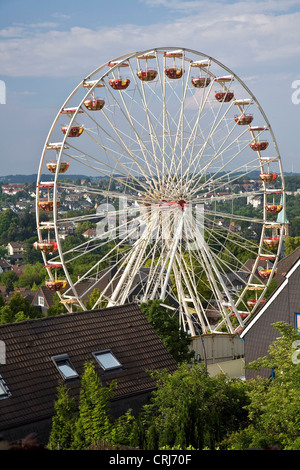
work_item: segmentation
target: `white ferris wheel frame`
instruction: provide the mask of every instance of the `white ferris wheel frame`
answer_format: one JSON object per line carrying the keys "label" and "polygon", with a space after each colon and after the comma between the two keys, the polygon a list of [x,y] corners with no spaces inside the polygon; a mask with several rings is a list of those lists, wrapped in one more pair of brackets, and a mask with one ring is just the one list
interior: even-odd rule
{"label": "white ferris wheel frame", "polygon": [[[53,229],[57,243],[58,255],[69,286],[69,294],[61,299],[65,298],[67,308],[72,311],[67,300],[74,300],[82,309],[86,309],[84,302],[76,288],[77,283],[72,280],[65,262],[60,236],[60,222],[57,204],[59,196],[59,166],[65,154],[65,149],[73,146],[68,138],[68,134],[83,107],[85,100],[110,76],[117,77],[121,66],[128,63],[139,97],[143,104],[151,142],[152,149],[159,148],[161,152],[159,157],[154,149],[151,162],[145,143],[138,133],[134,120],[120,90],[117,103],[121,102],[124,107],[122,112],[131,127],[143,159],[143,166],[120,133],[119,129],[115,126],[115,135],[109,136],[119,140],[119,144],[133,160],[151,191],[149,202],[155,202],[155,198],[162,196],[159,188],[163,187],[168,191],[172,185],[182,186],[185,177],[185,191],[196,197],[196,189],[192,186],[198,176],[196,162],[200,154],[196,152],[186,168],[176,166],[175,149],[183,135],[183,122],[185,100],[192,67],[188,68],[187,79],[182,82],[182,96],[173,153],[168,168],[164,157],[170,131],[170,115],[167,110],[168,102],[166,78],[161,76],[161,66],[158,59],[163,55],[164,67],[166,63],[165,50],[176,55],[176,51],[182,51],[182,70],[189,62],[187,56],[191,54],[226,71],[233,80],[239,84],[259,111],[271,138],[276,154],[273,158],[265,159],[259,153],[259,165],[262,171],[267,160],[276,162],[281,179],[282,207],[282,220],[285,220],[285,191],[282,164],[278,147],[272,128],[264,112],[256,98],[242,80],[225,65],[205,54],[188,49],[172,47],[163,47],[124,55],[112,61],[112,65],[103,64],[82,80],[67,98],[59,110],[51,126],[42,152],[37,179],[37,187],[40,187],[47,151],[51,145],[51,138],[67,105],[86,84],[90,84],[71,116],[68,129],[63,138],[57,145],[57,169],[54,175],[53,186],[53,222],[40,223],[39,190],[37,190],[36,216],[39,240],[44,229]],[[222,318],[215,327],[211,327],[197,290],[194,275],[178,250],[184,223],[192,227],[193,221],[187,207],[181,207],[177,204],[176,208],[171,210],[173,223],[173,239],[166,242],[162,251],[159,271],[152,258],[152,275],[155,280],[150,292],[144,294],[144,301],[153,299],[159,290],[159,298],[164,301],[172,272],[179,302],[179,313],[182,324],[193,336],[197,334],[191,313],[191,306],[203,332],[221,333],[225,331],[234,334],[245,326],[245,321],[239,308],[239,302],[234,301],[216,264],[217,257],[213,255],[199,227],[191,228],[197,248],[197,257],[203,268],[215,293],[215,300]],[[109,306],[126,303],[131,285],[127,278],[133,278],[143,264],[147,248],[152,240],[153,232],[160,222],[162,211],[161,207],[153,211],[153,217],[142,236],[133,245],[118,282],[111,296],[104,294]],[[161,118],[163,138],[160,142],[155,133],[152,114],[147,101],[143,84],[139,87],[136,75],[130,62],[136,59],[139,66],[139,57],[153,54],[155,58],[161,90],[162,113]],[[276,257],[269,280],[262,290],[255,281],[255,274],[259,261],[259,255],[254,263],[246,286],[243,290],[258,290],[257,307],[274,275],[284,236],[284,223],[280,227],[279,242]],[[263,242],[265,231],[275,223],[267,220],[266,203],[267,186],[264,185],[263,197],[264,201],[263,217],[256,222],[263,224],[257,252],[258,255],[264,253]],[[198,115],[186,144],[182,143],[182,162],[189,145],[196,145],[192,141],[210,93],[208,91],[199,108]],[[222,119],[218,117],[223,109],[220,105],[209,133],[201,149],[201,158],[205,153],[213,133],[217,132],[229,110],[224,111]],[[112,158],[111,171],[115,162],[124,171],[124,175],[128,171],[124,163],[108,150],[108,155]],[[209,170],[219,157],[218,154],[201,168],[202,172]],[[246,127],[244,133],[250,133],[252,141],[256,138],[256,128]],[[211,88],[216,77],[207,66],[205,72],[212,79]],[[221,174],[228,164],[218,167],[217,174]],[[241,114],[244,109],[236,100],[237,108]],[[215,180],[223,186],[222,177],[218,176]],[[220,196],[213,196],[210,201],[218,202]],[[42,254],[46,266],[52,263]],[[111,96],[115,100],[113,90],[106,87]],[[222,153],[226,151],[226,140],[224,140]],[[52,270],[48,267],[49,278],[53,277]],[[226,199],[231,202],[235,196],[231,195]],[[115,124],[105,116],[111,127]],[[166,170],[173,174],[167,178]],[[263,128],[259,128],[259,134],[263,132]],[[253,191],[249,191],[249,196],[253,196]],[[233,325],[232,314],[236,320]],[[235,173],[241,168],[234,168]],[[186,175],[191,175],[189,182]],[[237,159],[235,154],[231,159]],[[248,219],[241,216],[241,220]],[[155,178],[149,178],[154,174]]]}

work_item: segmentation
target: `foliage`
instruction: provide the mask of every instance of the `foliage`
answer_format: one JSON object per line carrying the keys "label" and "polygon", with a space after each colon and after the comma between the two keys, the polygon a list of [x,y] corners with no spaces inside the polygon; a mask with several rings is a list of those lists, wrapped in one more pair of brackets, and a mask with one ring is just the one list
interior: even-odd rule
{"label": "foliage", "polygon": [[165,346],[177,362],[187,361],[193,358],[194,353],[189,350],[189,346],[191,342],[191,337],[185,332],[183,330],[179,324],[178,314],[172,310],[167,309],[161,305],[161,300],[157,299],[158,300],[151,301],[141,304],[140,308],[145,315],[147,319],[163,342]]}
{"label": "foliage", "polygon": [[125,414],[116,419],[112,427],[109,437],[109,442],[113,444],[119,444],[124,445],[130,447],[137,447],[139,442],[139,436],[138,423],[136,419],[132,413],[132,409],[128,409]]}
{"label": "foliage", "polygon": [[55,295],[53,297],[53,304],[48,308],[47,312],[47,316],[54,316],[59,315],[63,313],[67,313],[67,309],[63,303],[62,303],[60,298],[56,292]]}
{"label": "foliage", "polygon": [[47,273],[43,266],[41,262],[37,262],[33,265],[29,265],[31,264],[26,265],[22,275],[18,280],[16,284],[20,287],[24,287],[28,289],[32,289],[33,285],[38,286],[42,285],[44,282],[47,275]]}
{"label": "foliage", "polygon": [[294,348],[295,344],[299,345],[299,333],[290,325],[283,322],[278,322],[273,325],[282,335],[269,347],[268,355],[253,362],[247,367],[258,370],[263,368],[273,372],[273,377],[269,379],[258,378],[254,381],[250,381],[249,396],[250,401],[247,407],[249,419],[249,424],[244,430],[232,435],[226,444],[232,449],[264,448],[277,446],[285,450],[300,450],[300,375],[299,360],[293,360],[297,352]]}
{"label": "foliage", "polygon": [[135,446],[138,441],[137,422],[130,409],[113,423],[110,414],[110,401],[114,396],[116,385],[116,381],[112,381],[109,386],[104,387],[96,372],[92,362],[87,362],[84,367],[84,371],[81,380],[79,404],[76,408],[75,400],[69,396],[67,385],[59,383],[57,391],[57,398],[55,404],[55,414],[52,419],[52,426],[48,446],[51,449],[57,449],[58,443],[61,450],[78,450],[92,448],[122,448],[122,446]]}
{"label": "foliage", "polygon": [[300,244],[300,236],[293,237],[289,236],[290,237],[286,237],[285,242],[285,254],[286,256],[292,253]]}
{"label": "foliage", "polygon": [[0,280],[1,284],[5,286],[7,291],[10,292],[14,290],[14,285],[19,279],[17,275],[14,270],[10,270],[5,272],[0,275]]}
{"label": "foliage", "polygon": [[55,403],[55,414],[52,420],[52,427],[49,439],[49,443],[48,446],[52,449],[59,449],[70,450],[73,441],[75,424],[77,419],[77,413],[75,399],[69,396],[69,391],[65,384],[60,383],[58,387],[57,395],[57,399]]}
{"label": "foliage", "polygon": [[81,387],[79,403],[79,416],[76,425],[73,444],[72,445],[73,449],[85,449],[95,441],[100,440],[106,440],[110,434],[111,428],[111,422],[109,412],[109,401],[112,397],[117,384],[113,380],[108,387],[104,387],[91,362],[86,362],[85,369],[81,381]]}
{"label": "foliage", "polygon": [[157,389],[153,392],[151,403],[145,406],[143,412],[143,421],[145,428],[145,447],[150,450],[166,447],[186,449],[190,446],[196,449],[203,449],[207,447],[213,450],[217,445],[230,432],[235,431],[244,424],[247,418],[244,408],[247,401],[245,384],[238,380],[229,381],[226,376],[210,377],[205,369],[197,364],[190,366],[182,363],[172,376],[167,372],[154,372],[158,384]]}
{"label": "foliage", "polygon": [[0,324],[4,324],[29,319],[37,318],[41,316],[39,312],[31,306],[30,301],[26,298],[22,297],[21,292],[16,291],[10,300],[6,305],[0,307]]}

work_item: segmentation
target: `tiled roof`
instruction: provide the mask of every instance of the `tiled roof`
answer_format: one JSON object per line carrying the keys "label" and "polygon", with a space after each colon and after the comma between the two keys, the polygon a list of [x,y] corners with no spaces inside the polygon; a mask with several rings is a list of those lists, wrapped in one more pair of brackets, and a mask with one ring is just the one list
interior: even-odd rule
{"label": "tiled roof", "polygon": [[276,279],[277,289],[280,285],[285,279],[288,272],[295,264],[299,259],[300,257],[300,246],[299,246],[291,253],[280,260],[277,265],[277,274],[275,278]]}
{"label": "tiled roof", "polygon": [[274,278],[276,281],[276,287],[269,298],[266,303],[256,310],[254,314],[249,317],[248,321],[246,321],[244,330],[241,335],[242,336],[251,328],[251,324],[256,321],[256,317],[260,316],[263,310],[264,312],[277,296],[283,284],[286,279],[287,274],[292,270],[292,268],[296,267],[296,263],[300,263],[300,245],[291,253],[280,260],[277,265],[277,273]]}
{"label": "tiled roof", "polygon": [[[51,417],[54,411],[54,401],[57,395],[57,386],[61,377],[51,357],[67,353],[79,376],[83,371],[84,363],[88,360],[93,360],[103,383],[107,384],[113,379],[117,379],[116,399],[141,393],[155,388],[155,384],[147,371],[154,369],[167,369],[171,372],[178,366],[136,304],[125,304],[127,305],[85,312],[72,313],[0,326],[0,340],[4,341],[6,348],[6,364],[0,364],[0,375],[5,382],[11,394],[10,398],[0,399],[0,430],[3,430]],[[104,373],[91,354],[106,349],[110,349],[122,365],[122,370]],[[68,382],[72,396],[79,397],[80,380]]]}

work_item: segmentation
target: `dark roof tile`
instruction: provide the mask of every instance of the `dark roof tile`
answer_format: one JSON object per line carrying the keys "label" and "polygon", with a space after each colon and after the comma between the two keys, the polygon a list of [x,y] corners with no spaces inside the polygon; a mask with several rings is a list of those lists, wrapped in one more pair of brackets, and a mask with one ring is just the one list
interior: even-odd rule
{"label": "dark roof tile", "polygon": [[[84,363],[88,360],[95,361],[96,369],[105,385],[115,378],[118,384],[115,399],[120,399],[125,396],[140,393],[155,388],[155,384],[148,371],[152,369],[167,369],[171,372],[178,366],[136,304],[127,304],[123,306],[85,312],[72,313],[0,326],[0,340],[4,341],[6,346],[6,364],[0,364],[0,374],[5,381],[11,393],[11,397],[0,400],[0,431],[20,423],[32,422],[52,415],[57,386],[61,376],[51,358],[60,354],[68,354],[78,374],[82,374]],[[93,357],[91,353],[110,348],[122,365],[124,370],[104,373]],[[71,393],[78,397],[80,381],[69,382]]]}

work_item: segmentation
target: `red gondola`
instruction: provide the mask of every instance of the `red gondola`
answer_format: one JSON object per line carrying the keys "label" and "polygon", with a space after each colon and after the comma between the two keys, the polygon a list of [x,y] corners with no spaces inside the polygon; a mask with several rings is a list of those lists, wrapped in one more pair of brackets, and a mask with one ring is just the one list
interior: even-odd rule
{"label": "red gondola", "polygon": [[131,80],[127,79],[118,78],[114,78],[109,80],[109,84],[113,89],[118,90],[122,90],[126,89],[129,85]]}
{"label": "red gondola", "polygon": [[235,115],[234,118],[235,122],[239,125],[248,125],[252,122],[253,118],[253,115],[239,115],[241,116]]}
{"label": "red gondola", "polygon": [[210,84],[211,80],[209,77],[193,77],[191,80],[192,85],[196,88],[202,88],[206,87]]}
{"label": "red gondola", "polygon": [[277,248],[279,244],[280,240],[280,238],[266,238],[265,237],[264,242],[267,246],[269,248]]}
{"label": "red gondola", "polygon": [[[43,201],[38,201],[38,204],[39,208],[46,212],[52,212],[53,210],[54,204],[52,200],[41,200]],[[60,205],[60,201],[57,201],[56,205],[58,209]]]}
{"label": "red gondola", "polygon": [[225,91],[227,92],[220,91],[218,92],[216,92],[215,95],[216,100],[220,102],[228,102],[232,100],[234,96],[234,94],[233,92]]}
{"label": "red gondola", "polygon": [[[47,162],[46,165],[48,170],[52,173],[56,173],[57,166],[57,162]],[[59,173],[65,173],[69,167],[69,163],[67,162],[61,162],[59,166]]]}
{"label": "red gondola", "polygon": [[262,181],[270,183],[268,182],[270,182],[274,181],[277,177],[278,176],[277,173],[263,173],[259,175],[261,176],[260,177]]}
{"label": "red gondola", "polygon": [[279,204],[278,205],[274,204],[267,204],[266,206],[265,204],[265,208],[268,213],[274,214],[278,214],[282,210],[283,206]]}
{"label": "red gondola", "polygon": [[184,69],[175,67],[165,68],[165,75],[170,79],[178,79],[182,77],[183,73],[183,70]]}
{"label": "red gondola", "polygon": [[101,110],[103,107],[105,103],[105,100],[103,99],[96,98],[92,98],[84,101],[84,104],[87,109],[91,111]]}
{"label": "red gondola", "polygon": [[51,291],[53,292],[57,292],[62,290],[66,288],[67,284],[67,282],[66,280],[62,280],[56,279],[58,280],[46,280],[45,283],[46,287]]}
{"label": "red gondola", "polygon": [[43,240],[38,242],[37,243],[37,247],[44,253],[52,253],[56,251],[57,251],[57,242],[55,241]]}
{"label": "red gondola", "polygon": [[255,151],[262,151],[266,149],[268,147],[269,143],[266,141],[262,141],[258,142],[252,142],[249,144],[251,148]]}
{"label": "red gondola", "polygon": [[138,70],[137,73],[138,78],[142,81],[151,81],[155,79],[158,73],[157,70],[153,69],[149,69],[145,70]]}
{"label": "red gondola", "polygon": [[48,264],[50,265],[45,265],[44,268],[49,269],[55,269],[55,278],[46,280],[45,283],[46,286],[50,291],[55,292],[63,290],[67,285],[67,280],[63,279],[58,279],[56,270],[62,268],[62,264]]}
{"label": "red gondola", "polygon": [[[259,274],[262,279],[269,279],[270,275],[271,275],[272,269],[263,269],[258,271]],[[277,273],[277,270],[274,271],[274,277]]]}
{"label": "red gondola", "polygon": [[[82,133],[84,129],[84,127],[82,126],[72,126],[68,133],[68,137],[79,137]],[[61,129],[64,134],[66,134],[68,130],[68,125],[64,126],[62,126]]]}

